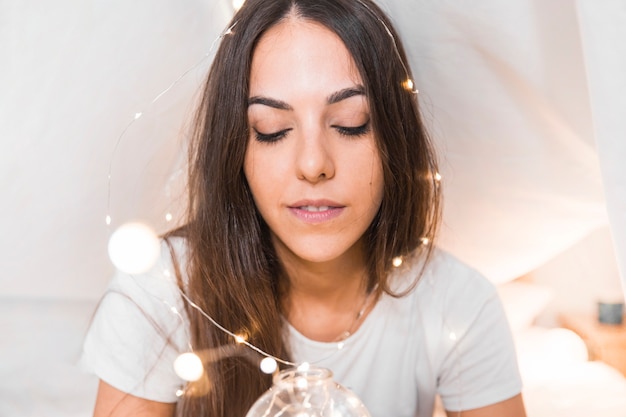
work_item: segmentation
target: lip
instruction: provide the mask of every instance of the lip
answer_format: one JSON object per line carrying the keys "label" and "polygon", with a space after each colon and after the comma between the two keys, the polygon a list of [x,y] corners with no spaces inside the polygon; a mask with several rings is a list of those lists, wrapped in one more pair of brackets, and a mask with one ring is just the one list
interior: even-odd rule
{"label": "lip", "polygon": [[[332,200],[321,199],[319,200],[301,200],[288,205],[288,208],[293,215],[300,220],[306,223],[313,224],[323,223],[334,219],[341,215],[345,208],[345,206]],[[310,211],[304,208],[307,207],[322,207],[323,211]]]}

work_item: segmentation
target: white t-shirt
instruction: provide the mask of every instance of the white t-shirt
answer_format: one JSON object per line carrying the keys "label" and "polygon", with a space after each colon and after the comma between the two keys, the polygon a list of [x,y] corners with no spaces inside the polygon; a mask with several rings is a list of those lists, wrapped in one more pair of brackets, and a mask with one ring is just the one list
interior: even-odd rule
{"label": "white t-shirt", "polygon": [[[444,252],[436,251],[415,291],[399,299],[384,294],[356,332],[343,342],[341,350],[336,343],[326,343],[310,340],[289,325],[290,342],[295,363],[305,362],[330,369],[336,381],[355,392],[362,400],[373,417],[395,417],[432,416],[436,394],[440,395],[445,408],[449,410],[473,409],[511,398],[522,391],[513,342],[504,312],[494,286],[479,274]],[[161,261],[148,273],[133,277],[120,273],[115,276],[94,318],[84,344],[83,364],[110,385],[136,396],[163,402],[176,402],[176,393],[185,383],[174,373],[173,362],[179,354],[190,350],[184,304],[176,285],[168,248],[164,246]],[[406,287],[418,273],[419,265],[405,265],[395,272],[393,281],[396,288]]]}

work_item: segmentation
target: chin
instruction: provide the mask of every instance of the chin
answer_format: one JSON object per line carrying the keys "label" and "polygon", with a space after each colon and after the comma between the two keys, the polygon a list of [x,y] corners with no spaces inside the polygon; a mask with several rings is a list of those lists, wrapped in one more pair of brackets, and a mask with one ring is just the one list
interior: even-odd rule
{"label": "chin", "polygon": [[285,240],[276,235],[272,235],[272,239],[278,256],[284,260],[290,259],[294,262],[306,264],[322,264],[338,262],[355,262],[358,258],[362,263],[363,255],[363,249],[362,240],[357,236],[353,238],[345,233],[341,234],[323,235],[311,236],[285,236]]}
{"label": "chin", "polygon": [[297,245],[283,246],[294,260],[300,262],[314,264],[320,264],[349,261],[357,259],[362,259],[361,255],[361,245],[356,244],[334,245],[326,239],[323,241],[311,241],[301,242]]}
{"label": "chin", "polygon": [[342,254],[342,251],[331,251],[326,247],[320,248],[324,250],[311,250],[313,246],[312,245],[300,251],[299,248],[287,248],[290,255],[294,260],[303,262],[308,263],[324,263],[331,262],[340,258]]}

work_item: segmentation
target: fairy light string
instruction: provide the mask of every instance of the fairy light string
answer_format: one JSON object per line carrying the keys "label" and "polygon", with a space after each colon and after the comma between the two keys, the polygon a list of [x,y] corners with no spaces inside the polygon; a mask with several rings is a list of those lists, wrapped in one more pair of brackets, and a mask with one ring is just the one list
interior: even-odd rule
{"label": "fairy light string", "polygon": [[[171,283],[183,301],[196,310],[217,329],[231,337],[237,345],[243,345],[262,356],[259,366],[260,370],[265,373],[275,373],[278,369],[278,362],[283,365],[300,369],[306,369],[312,364],[322,363],[338,353],[346,347],[345,337],[336,341],[336,349],[331,353],[312,361],[294,362],[273,355],[256,346],[248,341],[245,336],[234,332],[223,326],[191,299],[177,283],[173,278],[168,268],[161,270],[162,278]],[[180,354],[174,364],[175,371],[181,378],[189,382],[194,382],[204,374],[204,363],[208,360],[217,360],[237,353],[233,346],[219,346],[220,354],[204,355],[206,360],[202,360],[193,347],[186,320],[177,307],[164,298],[154,295],[144,286],[137,282],[137,277],[132,274],[128,274],[145,293],[155,298],[166,307],[169,312],[175,315],[183,327],[188,351]],[[357,320],[352,324],[346,337],[353,333],[353,327],[363,316],[364,311],[371,301],[371,293],[366,298],[363,306],[357,314]],[[408,267],[402,257],[395,257],[392,262],[394,269],[403,266]],[[429,244],[429,238],[422,238],[422,245]],[[179,391],[179,396],[185,393],[184,389]],[[454,333],[450,331],[450,337],[452,341]]]}
{"label": "fairy light string", "polygon": [[390,38],[396,55],[403,68],[406,78],[402,83],[402,87],[413,94],[417,95],[419,92],[415,87],[412,79],[410,76],[408,69],[403,60],[400,54],[396,40],[396,39],[392,32],[388,26],[366,3],[361,0],[357,0],[359,4],[365,8],[382,26]]}
{"label": "fairy light string", "polygon": [[211,324],[221,331],[230,336],[238,343],[246,346],[267,358],[271,358],[280,363],[289,366],[296,366],[299,364],[282,359],[272,355],[266,352],[249,342],[243,337],[229,330],[216,321],[199,306],[195,303],[179,288],[179,292],[181,296],[191,307],[195,309],[204,317],[211,322]]}
{"label": "fairy light string", "polygon": [[[170,272],[166,268],[163,272],[163,277],[174,284],[184,302],[197,311],[217,329],[231,337],[236,344],[245,346],[263,357],[259,366],[261,371],[268,374],[277,373],[279,363],[283,365],[305,370],[313,363],[321,362],[330,358],[345,347],[345,340],[340,340],[336,342],[337,349],[328,356],[311,362],[296,363],[273,355],[249,342],[245,337],[230,330],[220,324],[189,297],[171,278]],[[131,128],[151,107],[165,96],[183,80],[187,75],[199,67],[211,56],[216,46],[224,37],[229,35],[238,22],[236,21],[215,38],[202,58],[188,68],[150,101],[146,109],[135,113],[119,135],[113,149],[109,164],[107,178],[107,201],[105,223],[109,228],[112,222],[111,209],[111,198],[113,171],[113,162],[120,146]],[[163,298],[159,299],[170,312],[176,316],[185,329],[185,335],[188,351],[179,355],[174,366],[181,377],[188,382],[198,380],[204,371],[202,359],[194,351],[186,321],[179,309]],[[400,55],[395,38],[387,25],[362,0],[356,0],[377,19],[391,39],[393,46],[406,75],[406,79],[401,83],[401,87],[412,94],[419,94],[406,66]],[[404,261],[403,257],[399,256],[392,260],[393,267],[398,268],[403,265]],[[431,175],[436,187],[441,182],[441,175],[436,171]],[[222,346],[222,356],[231,354],[232,350]],[[237,10],[245,1],[233,1],[233,7]],[[424,245],[428,245],[430,241],[429,237],[423,237],[420,242]],[[456,338],[456,334],[448,328],[449,336],[453,342]],[[172,214],[168,212],[165,216],[166,221],[170,222],[173,218]],[[358,312],[356,323],[362,318],[364,308]],[[185,389],[180,389],[175,394],[180,397],[185,394]],[[352,334],[352,326],[348,333]],[[369,304],[367,297],[365,305]]]}
{"label": "fairy light string", "polygon": [[[235,22],[224,30],[212,42],[209,49],[202,58],[186,70],[180,75],[166,88],[154,97],[150,102],[146,111],[177,85],[192,71],[199,67],[204,61],[210,57],[216,46],[225,36],[231,34],[233,28],[237,25],[238,21]],[[112,179],[113,163],[119,147],[128,130],[134,125],[136,121],[142,117],[145,111],[138,111],[134,116],[126,125],[118,137],[113,149],[112,155],[110,159],[107,178],[107,204],[105,220],[106,225],[110,226],[112,221],[111,212],[111,183]],[[402,83],[402,87],[406,90],[417,95],[419,91],[415,88],[414,83],[404,62],[400,55],[395,37],[387,25],[381,18],[377,16],[369,6],[361,0],[357,0],[382,26],[390,38],[396,55],[403,68],[406,78]],[[232,4],[235,11],[239,9],[246,0],[233,0]],[[172,217],[171,213],[166,213],[166,222],[172,221]]]}
{"label": "fairy light string", "polygon": [[[204,55],[201,59],[187,69],[180,75],[166,88],[154,97],[150,102],[146,111],[150,109],[153,105],[177,85],[191,72],[197,68],[210,57],[216,46],[224,37],[232,33],[232,30],[238,22],[234,22],[233,24],[220,33],[218,37],[213,40],[208,51]],[[113,163],[119,147],[126,135],[128,131],[144,113],[144,111],[136,112],[132,119],[126,125],[118,137],[113,149],[109,162],[107,181],[107,201],[105,221],[106,225],[110,226],[112,221],[111,210],[111,199]],[[171,215],[169,212],[166,216],[167,222],[171,221]]]}

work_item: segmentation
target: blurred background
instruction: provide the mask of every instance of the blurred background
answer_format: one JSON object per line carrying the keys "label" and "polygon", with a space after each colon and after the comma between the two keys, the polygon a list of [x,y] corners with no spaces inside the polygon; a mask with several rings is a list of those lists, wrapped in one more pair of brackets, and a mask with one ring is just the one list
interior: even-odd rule
{"label": "blurred background", "polygon": [[[0,208],[0,328],[8,331],[0,344],[0,383],[0,416],[83,415],[90,412],[96,381],[75,368],[83,333],[114,269],[106,251],[110,234],[126,222],[141,221],[161,233],[176,224],[182,209],[186,128],[196,97],[212,57],[214,43],[238,6],[230,0],[43,1],[0,0],[0,181],[2,193]],[[621,276],[626,270],[626,172],[622,161],[626,155],[626,51],[625,47],[626,7],[623,1],[526,0],[467,2],[462,1],[386,0],[379,2],[398,27],[410,58],[424,118],[440,153],[445,201],[444,223],[439,244],[486,275],[500,287],[513,322],[548,328],[565,326],[563,317],[596,318],[598,301],[623,302]],[[558,400],[573,397],[570,391],[547,396],[544,383],[550,379],[530,373],[527,382],[530,400],[535,399],[534,415],[572,415],[589,409]],[[614,390],[626,387],[618,371],[610,381]],[[550,345],[555,358],[575,348]],[[586,336],[575,330],[588,346],[604,336]],[[620,326],[611,340],[621,344],[626,334]],[[601,394],[586,387],[578,397]],[[598,352],[586,352],[584,360],[598,358]]]}

